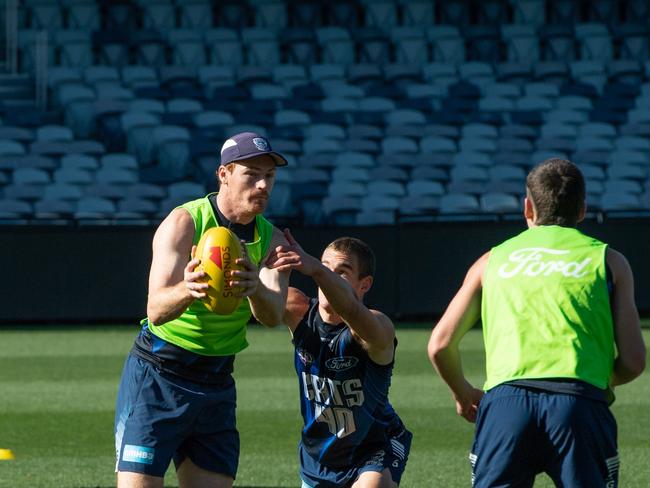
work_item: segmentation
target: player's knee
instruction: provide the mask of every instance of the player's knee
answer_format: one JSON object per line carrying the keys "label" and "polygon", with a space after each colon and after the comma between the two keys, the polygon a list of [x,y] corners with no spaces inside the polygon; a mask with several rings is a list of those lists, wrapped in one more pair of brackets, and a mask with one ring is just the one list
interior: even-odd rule
{"label": "player's knee", "polygon": [[164,478],[153,476],[140,473],[128,472],[121,471],[117,473],[117,488],[163,488]]}

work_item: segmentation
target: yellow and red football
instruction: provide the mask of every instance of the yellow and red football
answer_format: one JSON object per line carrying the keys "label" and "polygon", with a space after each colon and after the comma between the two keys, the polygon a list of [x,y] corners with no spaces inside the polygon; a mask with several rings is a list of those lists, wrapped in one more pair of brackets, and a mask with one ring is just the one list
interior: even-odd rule
{"label": "yellow and red football", "polygon": [[234,233],[225,227],[214,227],[207,230],[200,238],[194,257],[200,259],[200,265],[195,269],[204,271],[209,288],[203,302],[210,311],[220,315],[227,315],[233,313],[238,307],[243,299],[237,295],[239,290],[229,285],[232,271],[242,269],[235,263],[237,259],[241,258],[243,253],[240,241]]}

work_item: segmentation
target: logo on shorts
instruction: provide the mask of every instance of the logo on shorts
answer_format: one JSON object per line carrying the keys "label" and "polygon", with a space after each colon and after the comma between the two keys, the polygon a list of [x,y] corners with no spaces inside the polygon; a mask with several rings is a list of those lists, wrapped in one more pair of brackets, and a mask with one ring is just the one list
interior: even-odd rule
{"label": "logo on shorts", "polygon": [[344,371],[353,368],[358,362],[358,358],[354,357],[336,357],[328,359],[325,364],[328,369],[335,371]]}
{"label": "logo on shorts", "polygon": [[365,464],[365,466],[375,465],[379,465],[383,464],[385,455],[386,454],[384,450],[379,450],[371,456],[371,457]]}
{"label": "logo on shorts", "polygon": [[122,456],[122,460],[126,462],[131,462],[150,465],[153,464],[154,456],[154,449],[152,448],[142,446],[130,445],[126,444],[124,448]]}
{"label": "logo on shorts", "polygon": [[269,151],[270,149],[268,143],[265,139],[261,138],[253,138],[252,141],[256,148],[261,151]]}
{"label": "logo on shorts", "polygon": [[298,356],[303,364],[304,365],[306,366],[310,364],[314,361],[313,356],[307,351],[303,349],[298,349],[297,352]]}

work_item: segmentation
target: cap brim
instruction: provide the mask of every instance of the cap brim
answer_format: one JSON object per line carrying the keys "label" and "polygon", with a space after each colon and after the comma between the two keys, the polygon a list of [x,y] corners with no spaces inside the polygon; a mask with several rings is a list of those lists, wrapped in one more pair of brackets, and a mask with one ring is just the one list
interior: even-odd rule
{"label": "cap brim", "polygon": [[274,161],[277,166],[285,166],[289,163],[282,155],[274,151],[264,152],[256,153],[237,158],[227,162],[228,163],[221,163],[221,165],[238,162],[263,156],[270,156]]}

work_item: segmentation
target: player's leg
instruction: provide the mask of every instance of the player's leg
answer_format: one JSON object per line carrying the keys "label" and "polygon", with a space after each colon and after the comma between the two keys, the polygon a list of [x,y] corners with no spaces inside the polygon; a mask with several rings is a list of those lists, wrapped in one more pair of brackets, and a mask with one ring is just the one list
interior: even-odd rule
{"label": "player's leg", "polygon": [[139,473],[127,472],[117,472],[117,488],[163,488],[164,478],[160,477],[156,477]]}
{"label": "player's leg", "polygon": [[184,438],[188,420],[193,417],[192,400],[187,398],[186,389],[177,387],[172,381],[162,378],[151,364],[130,354],[126,361],[121,381],[116,404],[115,427],[116,469],[119,488],[162,488],[164,475],[175,451]]}
{"label": "player's leg", "polygon": [[180,488],[228,488],[232,487],[238,466],[239,454],[239,436],[236,426],[236,394],[234,381],[231,377],[220,387],[207,390],[199,405],[200,414],[195,419],[192,431],[178,449],[174,456]]}
{"label": "player's leg", "polygon": [[532,487],[537,470],[533,463],[537,461],[535,446],[537,442],[536,422],[537,394],[531,391],[506,385],[498,386],[486,393],[480,404],[476,424],[476,432],[470,458],[474,488],[501,487],[515,487],[519,488]]}
{"label": "player's leg", "polygon": [[387,467],[382,472],[368,471],[361,473],[352,486],[352,488],[397,488],[398,484],[393,481],[390,471]]}
{"label": "player's leg", "polygon": [[615,420],[605,403],[573,395],[554,394],[548,396],[545,410],[546,426],[550,449],[546,457],[549,461],[546,467],[546,471],[558,487],[615,488],[618,484],[618,473],[619,461],[617,449],[617,429]]}
{"label": "player's leg", "polygon": [[177,470],[177,475],[179,483],[179,487],[184,488],[232,488],[234,482],[233,477],[206,470],[196,465],[187,457]]}

